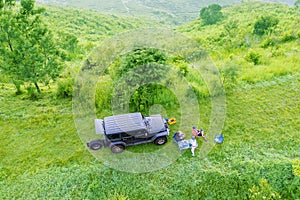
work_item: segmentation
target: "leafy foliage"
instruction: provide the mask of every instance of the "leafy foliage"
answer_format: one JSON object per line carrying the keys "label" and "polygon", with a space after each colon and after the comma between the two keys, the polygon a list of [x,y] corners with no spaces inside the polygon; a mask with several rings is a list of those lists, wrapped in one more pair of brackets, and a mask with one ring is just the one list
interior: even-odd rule
{"label": "leafy foliage", "polygon": [[0,48],[1,58],[3,61],[2,71],[7,74],[12,78],[19,94],[20,92],[20,86],[28,82],[33,83],[38,93],[40,90],[38,83],[42,82],[47,85],[50,81],[55,79],[59,74],[62,69],[60,62],[60,55],[52,34],[45,24],[40,20],[40,14],[44,9],[34,9],[34,1],[30,0],[22,0],[20,9],[16,12],[16,8],[12,6],[14,1],[5,1],[4,7],[0,10],[1,14],[0,18],[1,24],[1,42],[2,44]]}
{"label": "leafy foliage", "polygon": [[271,34],[275,26],[279,23],[279,19],[273,16],[263,16],[257,20],[254,25],[254,28],[253,33],[260,36],[269,33],[267,34]]}
{"label": "leafy foliage", "polygon": [[[133,112],[139,111],[145,114],[148,114],[150,107],[156,104],[165,104],[167,98],[172,102],[174,98],[167,89],[159,85],[160,84],[164,85],[170,67],[167,63],[167,57],[165,53],[157,49],[148,48],[150,49],[137,49],[122,56],[115,64],[110,67],[109,71],[109,75],[111,76],[115,90],[114,91],[114,96],[126,96],[128,91],[132,90],[129,88],[134,88],[134,92],[131,95],[129,101],[130,111]],[[128,99],[124,99],[120,98],[117,104],[121,110],[128,104]],[[111,94],[110,90],[105,96]]]}
{"label": "leafy foliage", "polygon": [[270,200],[275,199],[279,199],[281,198],[279,194],[275,191],[274,192],[268,183],[266,179],[261,179],[259,185],[260,186],[253,186],[250,190],[251,196],[250,194],[250,199],[266,199]]}
{"label": "leafy foliage", "polygon": [[[166,64],[167,57],[164,53],[156,49],[136,49],[132,52],[127,54],[123,57],[119,63],[120,66],[117,66],[117,67],[110,70],[110,74],[115,73],[115,77],[112,77],[116,79],[122,78],[121,77],[132,69],[136,67],[141,68],[141,70],[145,67],[147,68],[146,64]],[[151,79],[154,79],[160,75],[161,71],[156,72],[152,70],[148,72],[150,76],[151,73],[152,75]],[[151,68],[152,67],[147,67],[150,69],[155,69],[155,67]],[[143,73],[139,71],[140,72],[134,72],[136,73],[143,74]],[[136,75],[135,73],[133,77]]]}
{"label": "leafy foliage", "polygon": [[254,63],[252,64],[257,65],[261,63],[261,55],[258,53],[252,50],[246,55],[246,60],[249,62]]}
{"label": "leafy foliage", "polygon": [[57,92],[57,96],[63,98],[71,98],[73,95],[73,89],[74,83],[74,79],[70,77],[71,78],[65,78],[61,80],[59,80],[57,86],[58,84]]}
{"label": "leafy foliage", "polygon": [[222,20],[223,16],[222,11],[221,13],[222,7],[220,5],[216,4],[213,4],[203,8],[200,11],[200,17],[203,21],[205,25],[210,25],[215,24],[221,20]]}
{"label": "leafy foliage", "polygon": [[223,80],[223,85],[224,83],[225,87],[229,89],[235,86],[236,82],[237,84],[238,73],[240,69],[240,67],[235,65],[232,63],[227,63],[221,71]]}

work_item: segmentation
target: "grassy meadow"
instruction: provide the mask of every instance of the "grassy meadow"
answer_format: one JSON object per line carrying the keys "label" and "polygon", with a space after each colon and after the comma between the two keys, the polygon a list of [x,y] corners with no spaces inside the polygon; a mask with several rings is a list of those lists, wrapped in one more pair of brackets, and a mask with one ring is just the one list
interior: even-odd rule
{"label": "grassy meadow", "polygon": [[[203,26],[200,19],[178,27],[177,31],[195,40],[207,51],[220,72],[226,93],[226,116],[222,132],[225,138],[224,143],[216,145],[203,159],[200,146],[196,149],[195,158],[188,149],[174,162],[162,169],[144,173],[131,173],[113,169],[96,159],[89,151],[84,142],[79,137],[75,126],[72,105],[72,83],[86,57],[99,42],[116,34],[129,30],[150,26],[159,26],[156,22],[110,16],[72,8],[46,7],[47,12],[42,16],[56,34],[65,34],[66,38],[76,36],[78,43],[71,52],[69,44],[62,41],[69,56],[65,63],[65,70],[59,80],[41,88],[43,92],[34,100],[25,92],[19,95],[15,95],[15,89],[6,76],[0,76],[0,128],[1,134],[0,147],[0,199],[98,199],[121,200],[150,199],[289,199],[300,199],[300,108],[299,104],[300,94],[300,23],[299,9],[281,4],[255,3],[245,3],[223,9],[225,18],[216,25]],[[203,81],[185,61],[169,56],[165,62],[184,76],[186,80],[192,85],[198,101],[201,120],[200,126],[207,130],[211,119],[211,102],[210,95]],[[96,100],[97,115],[103,117],[109,113],[110,105],[110,98],[101,98],[111,93],[113,70],[125,65],[121,58],[111,65],[97,88]],[[253,26],[258,17],[265,13],[277,16],[280,20],[272,34],[260,36],[253,35]],[[152,143],[128,148],[130,152],[160,151]],[[164,107],[166,113],[173,113],[180,120],[180,115],[173,111],[177,104]],[[165,103],[174,98],[167,92],[160,94]],[[171,133],[178,131],[179,124],[170,125]],[[260,62],[253,62],[253,55],[257,57]],[[197,139],[201,147],[203,140]],[[173,143],[170,135],[168,143]],[[69,95],[60,95],[62,91]]]}

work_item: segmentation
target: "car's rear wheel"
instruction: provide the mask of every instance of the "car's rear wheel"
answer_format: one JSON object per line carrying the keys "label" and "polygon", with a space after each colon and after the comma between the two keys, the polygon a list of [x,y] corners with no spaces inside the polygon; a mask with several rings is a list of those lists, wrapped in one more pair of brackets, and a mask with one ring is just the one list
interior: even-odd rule
{"label": "car's rear wheel", "polygon": [[154,143],[157,145],[162,145],[166,143],[167,141],[167,137],[157,137],[159,138],[155,139]]}
{"label": "car's rear wheel", "polygon": [[115,144],[117,145],[112,145],[111,147],[111,151],[114,153],[120,153],[124,151],[125,150],[125,146],[120,144]]}
{"label": "car's rear wheel", "polygon": [[88,145],[91,150],[97,150],[101,149],[103,145],[101,141],[99,140],[94,140],[90,142],[89,141]]}

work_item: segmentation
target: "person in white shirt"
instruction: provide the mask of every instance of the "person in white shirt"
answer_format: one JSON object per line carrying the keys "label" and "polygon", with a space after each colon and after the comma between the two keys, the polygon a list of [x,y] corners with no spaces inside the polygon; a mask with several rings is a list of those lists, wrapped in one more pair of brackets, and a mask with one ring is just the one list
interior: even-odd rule
{"label": "person in white shirt", "polygon": [[192,156],[194,156],[194,151],[198,146],[195,136],[192,136],[192,140],[191,138],[190,143],[191,148]]}

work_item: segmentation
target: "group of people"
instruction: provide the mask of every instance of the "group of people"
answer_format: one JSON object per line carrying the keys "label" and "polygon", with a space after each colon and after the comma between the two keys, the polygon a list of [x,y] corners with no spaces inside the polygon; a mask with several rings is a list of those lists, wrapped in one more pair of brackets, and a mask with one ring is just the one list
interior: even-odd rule
{"label": "group of people", "polygon": [[197,129],[194,125],[192,128],[192,137],[190,140],[186,140],[184,139],[186,135],[181,131],[176,132],[173,136],[173,140],[179,145],[180,150],[186,149],[189,148],[191,149],[192,155],[193,157],[195,154],[195,150],[198,146],[198,144],[196,139],[197,137],[201,137],[206,141],[204,142],[208,142],[208,141],[204,134],[204,130],[202,129]]}

